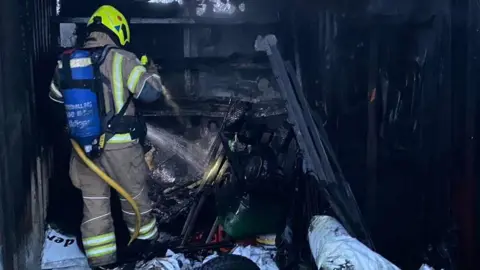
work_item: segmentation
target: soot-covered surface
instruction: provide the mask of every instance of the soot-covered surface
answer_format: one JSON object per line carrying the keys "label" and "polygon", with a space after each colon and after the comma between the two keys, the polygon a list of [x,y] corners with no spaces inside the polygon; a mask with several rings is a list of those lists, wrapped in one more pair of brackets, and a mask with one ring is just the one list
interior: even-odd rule
{"label": "soot-covered surface", "polygon": [[[450,248],[450,257],[472,257],[473,221],[473,194],[476,171],[473,166],[476,156],[477,108],[478,98],[476,94],[479,44],[478,29],[480,12],[477,1],[396,1],[386,0],[368,1],[323,1],[317,4],[304,0],[295,9],[295,23],[297,27],[297,48],[304,88],[313,108],[324,117],[331,141],[336,149],[343,169],[367,218],[378,251],[403,268],[417,267],[427,251],[454,245],[460,229],[463,249]],[[66,205],[77,197],[64,194],[71,188],[58,189],[71,183],[61,176],[60,184],[51,183],[57,190],[52,193],[51,200]],[[61,209],[57,204],[58,211],[68,217],[77,207]],[[452,208],[453,192],[458,198],[456,208]],[[56,192],[62,194],[59,200],[53,198]],[[462,214],[461,219],[454,218],[458,213]]]}
{"label": "soot-covered surface", "polygon": [[466,235],[473,236],[470,227],[473,223],[472,194],[474,172],[470,166],[475,158],[474,140],[477,97],[472,92],[478,84],[472,75],[478,64],[476,58],[478,47],[478,19],[472,19],[473,14],[478,17],[478,3],[451,1],[381,1],[360,1],[355,5],[347,5],[353,1],[324,2],[322,6],[312,12],[312,1],[302,1],[302,7],[296,15],[298,44],[304,87],[313,108],[326,119],[325,125],[338,154],[347,179],[351,184],[368,222],[378,251],[406,270],[413,268],[425,257],[438,267],[454,268],[452,261],[457,261],[459,270],[470,268],[472,243]]}

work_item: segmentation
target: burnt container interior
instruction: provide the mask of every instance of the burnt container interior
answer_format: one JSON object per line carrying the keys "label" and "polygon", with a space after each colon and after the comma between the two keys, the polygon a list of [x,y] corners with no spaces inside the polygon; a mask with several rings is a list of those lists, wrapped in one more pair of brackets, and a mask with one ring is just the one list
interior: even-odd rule
{"label": "burnt container interior", "polygon": [[[254,51],[253,44],[257,35],[277,34],[284,58],[293,62],[313,111],[321,115],[348,181],[352,187],[374,241],[377,251],[402,268],[418,268],[426,258],[462,269],[471,269],[479,233],[474,230],[478,221],[477,178],[478,91],[480,9],[475,0],[416,1],[412,0],[313,1],[231,0],[234,5],[244,4],[244,10],[229,14],[197,11],[199,2],[184,0],[181,4],[155,4],[137,0],[95,1],[5,0],[0,2],[0,83],[1,87],[0,134],[0,265],[5,269],[35,269],[41,254],[44,227],[47,221],[66,232],[78,233],[82,209],[81,196],[68,179],[69,142],[63,135],[61,112],[47,99],[48,89],[57,55],[62,49],[82,40],[86,19],[100,4],[114,4],[131,19],[132,39],[131,50],[139,55],[147,54],[161,66],[160,71],[172,93],[183,109],[184,117],[200,123],[221,120],[231,96],[241,100],[255,98],[266,105],[278,103],[279,97],[273,86],[273,79],[267,57]],[[160,123],[171,121],[171,113],[158,103],[140,106],[150,122]]]}

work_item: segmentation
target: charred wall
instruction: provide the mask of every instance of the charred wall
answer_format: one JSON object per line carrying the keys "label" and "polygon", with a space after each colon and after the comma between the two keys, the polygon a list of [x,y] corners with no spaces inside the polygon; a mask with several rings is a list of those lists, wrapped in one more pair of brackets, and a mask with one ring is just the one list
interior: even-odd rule
{"label": "charred wall", "polygon": [[480,96],[478,92],[480,85],[480,79],[478,75],[480,68],[480,15],[480,8],[478,1],[470,0],[460,6],[464,12],[455,15],[456,20],[463,22],[466,26],[461,33],[465,33],[467,46],[458,48],[458,51],[466,54],[467,64],[465,69],[465,73],[458,74],[459,77],[457,82],[460,87],[465,85],[465,106],[459,112],[464,120],[462,128],[461,139],[458,144],[463,150],[461,160],[465,162],[461,164],[463,174],[458,177],[458,184],[454,190],[456,207],[459,226],[461,230],[460,235],[461,242],[465,244],[462,251],[466,265],[470,269],[474,269],[479,248],[479,241],[480,237],[478,227],[480,214],[479,191],[479,165],[478,167],[480,149],[478,143],[478,135],[480,131],[480,126],[477,124],[480,118],[479,112]]}
{"label": "charred wall", "polygon": [[297,6],[295,19],[304,87],[314,109],[325,116],[325,125],[335,146],[347,179],[351,184],[373,236],[378,251],[405,269],[416,268],[426,257],[444,267],[454,261],[460,262],[457,269],[468,269],[472,254],[474,197],[473,193],[476,173],[473,168],[478,151],[475,145],[477,113],[478,41],[478,6],[475,1],[410,1],[373,0],[369,1],[352,1],[324,2],[320,5],[302,0]]}
{"label": "charred wall", "polygon": [[50,17],[55,11],[54,1],[45,0],[33,1],[21,1],[5,0],[0,3],[0,150],[0,269],[37,269],[40,257],[43,238],[43,222],[45,215],[47,195],[48,161],[49,152],[44,146],[44,137],[38,125],[39,115],[37,110],[38,96],[44,95],[48,88],[47,75],[42,70],[51,68],[46,57],[50,48],[51,40]]}

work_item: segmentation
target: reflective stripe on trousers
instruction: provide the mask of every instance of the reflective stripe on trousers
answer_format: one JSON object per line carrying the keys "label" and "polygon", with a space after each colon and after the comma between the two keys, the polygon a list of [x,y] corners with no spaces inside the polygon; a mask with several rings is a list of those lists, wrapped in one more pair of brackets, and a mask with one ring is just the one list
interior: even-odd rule
{"label": "reflective stripe on trousers", "polygon": [[87,258],[91,259],[111,255],[116,253],[116,240],[115,235],[112,231],[111,233],[109,233],[92,237],[84,238],[82,240]]}
{"label": "reflective stripe on trousers", "polygon": [[[157,236],[158,230],[156,224],[156,220],[154,217],[152,220],[145,225],[140,228],[140,231],[138,239],[143,240],[149,240],[153,239]],[[134,232],[134,228],[128,228],[131,234],[132,233]]]}

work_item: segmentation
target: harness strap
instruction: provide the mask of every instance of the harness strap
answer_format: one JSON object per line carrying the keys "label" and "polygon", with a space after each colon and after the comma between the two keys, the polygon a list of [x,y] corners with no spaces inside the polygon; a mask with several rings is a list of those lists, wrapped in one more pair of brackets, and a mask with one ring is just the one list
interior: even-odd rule
{"label": "harness strap", "polygon": [[106,141],[107,141],[117,134],[123,134],[127,133],[130,134],[132,140],[138,139],[142,140],[145,135],[145,124],[140,115],[134,115],[130,116],[125,114],[127,109],[129,105],[133,99],[133,94],[130,94],[126,101],[119,112],[120,113],[114,114],[111,112],[109,113],[110,117],[106,119],[106,129],[105,127],[106,135]]}
{"label": "harness strap", "polygon": [[119,116],[120,117],[124,116],[129,105],[133,99],[133,94],[130,93],[127,99],[121,109],[115,116]]}

